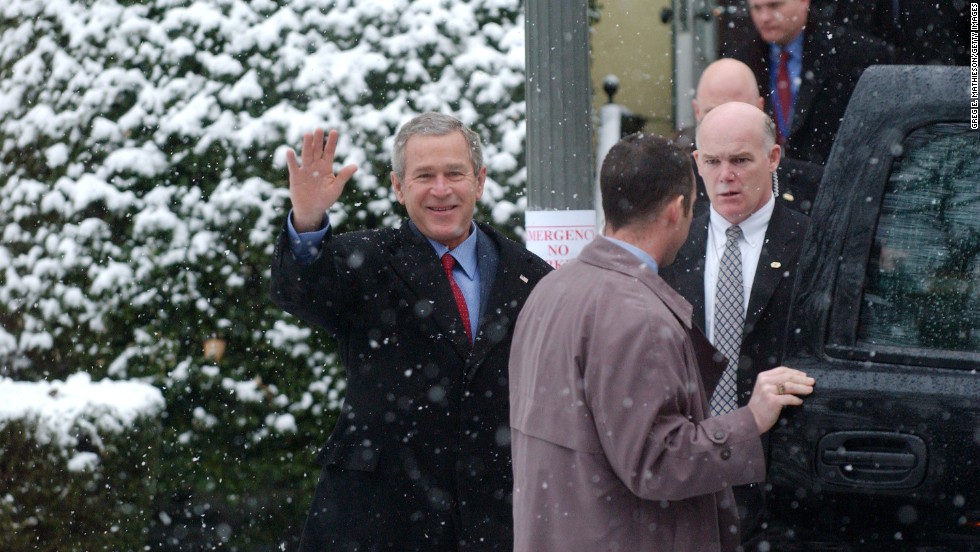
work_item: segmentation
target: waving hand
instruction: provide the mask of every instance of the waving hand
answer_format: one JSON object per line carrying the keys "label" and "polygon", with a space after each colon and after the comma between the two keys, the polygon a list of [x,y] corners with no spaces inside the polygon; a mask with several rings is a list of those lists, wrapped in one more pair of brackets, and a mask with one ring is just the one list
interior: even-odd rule
{"label": "waving hand", "polygon": [[332,171],[338,136],[337,130],[331,130],[327,135],[325,144],[323,128],[318,128],[312,133],[305,133],[301,153],[301,165],[297,161],[297,157],[292,147],[285,152],[289,175],[289,189],[293,210],[293,224],[297,231],[302,233],[319,229],[322,225],[324,214],[339,198],[345,186],[357,169],[355,165],[346,165],[336,174]]}

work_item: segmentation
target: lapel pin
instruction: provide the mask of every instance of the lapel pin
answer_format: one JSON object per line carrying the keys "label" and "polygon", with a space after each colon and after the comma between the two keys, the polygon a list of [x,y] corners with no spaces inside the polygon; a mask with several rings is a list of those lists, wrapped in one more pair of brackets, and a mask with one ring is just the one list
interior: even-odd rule
{"label": "lapel pin", "polygon": [[528,283],[528,279],[526,276],[522,275],[518,276],[523,283]]}
{"label": "lapel pin", "polygon": [[774,261],[769,265],[773,268],[776,269],[781,268],[782,264],[778,261]]}

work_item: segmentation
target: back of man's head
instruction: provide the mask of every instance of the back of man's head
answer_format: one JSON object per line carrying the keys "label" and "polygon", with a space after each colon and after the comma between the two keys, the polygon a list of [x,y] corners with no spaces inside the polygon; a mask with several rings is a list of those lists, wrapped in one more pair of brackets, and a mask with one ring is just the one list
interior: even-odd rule
{"label": "back of man's head", "polygon": [[610,149],[604,159],[600,174],[600,188],[606,224],[613,230],[636,224],[641,224],[653,221],[666,203],[678,196],[685,196],[684,209],[688,208],[693,199],[693,174],[690,155],[681,150],[671,141],[659,136],[640,133],[634,133],[622,139]]}
{"label": "back of man's head", "polygon": [[694,112],[696,120],[700,122],[704,115],[719,105],[730,102],[741,102],[750,104],[762,109],[764,105],[764,100],[760,94],[758,85],[755,77],[749,66],[742,62],[731,58],[721,58],[708,65],[701,74],[693,103]]}

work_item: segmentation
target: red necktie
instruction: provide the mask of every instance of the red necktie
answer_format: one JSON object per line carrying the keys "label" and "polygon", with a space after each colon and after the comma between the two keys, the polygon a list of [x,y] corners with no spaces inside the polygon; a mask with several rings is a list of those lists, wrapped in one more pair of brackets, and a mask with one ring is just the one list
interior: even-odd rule
{"label": "red necktie", "polygon": [[792,90],[788,68],[788,62],[791,55],[785,49],[781,51],[777,76],[777,91],[779,115],[781,118],[782,125],[777,125],[781,144],[785,142],[785,138],[790,126],[790,120],[793,108],[792,103]]}
{"label": "red necktie", "polygon": [[443,267],[448,279],[458,308],[463,321],[464,328],[470,341],[472,342],[472,333],[469,315],[465,299],[461,290],[452,275],[453,269],[455,265],[455,259],[451,254],[445,253],[441,259]]}

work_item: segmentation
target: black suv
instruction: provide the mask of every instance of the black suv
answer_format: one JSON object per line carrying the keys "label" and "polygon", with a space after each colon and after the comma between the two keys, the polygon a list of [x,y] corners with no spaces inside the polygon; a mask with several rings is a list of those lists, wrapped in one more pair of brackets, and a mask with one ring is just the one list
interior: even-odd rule
{"label": "black suv", "polygon": [[789,409],[771,435],[768,540],[763,550],[980,550],[980,219],[980,131],[971,128],[970,71],[968,67],[875,66],[866,71],[853,94],[823,176],[802,256],[784,363],[816,377],[818,387],[802,408]]}

